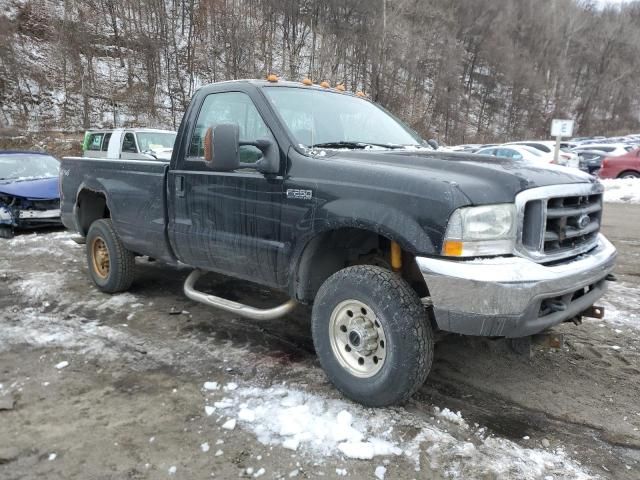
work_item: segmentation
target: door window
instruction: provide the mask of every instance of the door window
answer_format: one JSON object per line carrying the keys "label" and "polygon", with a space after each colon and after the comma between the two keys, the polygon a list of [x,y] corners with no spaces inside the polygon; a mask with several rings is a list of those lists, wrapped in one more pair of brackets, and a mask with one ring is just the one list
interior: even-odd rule
{"label": "door window", "polygon": [[[239,136],[242,141],[253,141],[263,138],[267,138],[274,141],[273,137],[249,96],[241,92],[223,92],[208,95],[204,101],[194,128],[189,147],[189,160],[204,161],[204,139],[207,129],[222,123],[232,123],[239,125]],[[243,146],[239,147],[240,162],[253,163],[262,158],[262,152],[254,146]]]}
{"label": "door window", "polygon": [[105,152],[108,151],[108,147],[109,143],[112,133],[111,132],[104,134],[104,138],[102,142],[102,146],[101,150]]}
{"label": "door window", "polygon": [[93,151],[100,151],[103,138],[104,134],[102,132],[100,133],[94,133],[90,134],[89,139],[87,143],[88,147],[88,150]]}
{"label": "door window", "polygon": [[122,148],[122,152],[125,153],[137,153],[137,148],[136,146],[134,134],[131,132],[127,132],[124,136]]}

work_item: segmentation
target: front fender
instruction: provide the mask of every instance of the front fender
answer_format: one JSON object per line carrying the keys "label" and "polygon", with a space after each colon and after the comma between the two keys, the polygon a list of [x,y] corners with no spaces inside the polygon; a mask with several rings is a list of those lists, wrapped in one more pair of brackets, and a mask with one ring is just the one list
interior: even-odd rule
{"label": "front fender", "polygon": [[434,252],[434,244],[428,234],[418,222],[406,213],[394,207],[388,205],[356,199],[338,199],[326,203],[314,212],[311,228],[312,236],[331,230],[348,227],[357,228],[377,233],[391,240],[398,242],[403,249],[412,253],[430,254]]}
{"label": "front fender", "polygon": [[290,291],[295,292],[301,266],[308,249],[311,255],[321,245],[312,243],[326,233],[347,228],[355,228],[360,230],[374,233],[396,242],[406,251],[415,254],[428,255],[435,252],[434,243],[427,232],[415,219],[398,209],[383,204],[355,199],[339,199],[326,203],[309,213],[297,227],[306,233],[299,236],[292,250],[289,276],[290,282]]}

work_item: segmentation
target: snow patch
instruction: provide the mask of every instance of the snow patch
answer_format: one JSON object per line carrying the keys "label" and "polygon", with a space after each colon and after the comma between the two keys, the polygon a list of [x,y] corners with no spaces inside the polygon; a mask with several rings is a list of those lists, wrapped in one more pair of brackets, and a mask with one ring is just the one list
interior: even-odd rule
{"label": "snow patch", "polygon": [[[434,409],[434,416],[430,420],[399,409],[368,409],[342,400],[332,399],[284,386],[274,386],[269,388],[241,387],[230,393],[231,397],[219,402],[228,417],[236,417],[226,421],[223,427],[237,420],[239,426],[255,434],[259,442],[265,445],[275,445],[315,457],[336,456],[365,460],[402,455],[414,462],[418,471],[422,462],[428,462],[430,469],[451,478],[503,478],[536,479],[549,475],[558,478],[586,479],[592,477],[580,464],[572,460],[560,449],[549,451],[533,448],[524,448],[509,440],[486,435],[486,428],[470,427],[461,414],[446,408]],[[384,478],[386,467],[379,466],[374,474],[379,478]]]}
{"label": "snow patch", "polygon": [[386,468],[383,466],[377,466],[374,473],[375,477],[379,480],[384,480],[386,472]]}
{"label": "snow patch", "polygon": [[604,199],[605,202],[618,203],[640,204],[640,179],[600,179],[605,188]]}
{"label": "snow patch", "polygon": [[628,283],[617,281],[619,282],[609,282],[608,287],[608,291],[601,301],[605,310],[604,323],[613,326],[622,326],[640,329],[640,289],[632,286]]}
{"label": "snow patch", "polygon": [[236,419],[229,419],[229,420],[225,422],[222,426],[223,429],[232,430],[234,430],[236,426]]}

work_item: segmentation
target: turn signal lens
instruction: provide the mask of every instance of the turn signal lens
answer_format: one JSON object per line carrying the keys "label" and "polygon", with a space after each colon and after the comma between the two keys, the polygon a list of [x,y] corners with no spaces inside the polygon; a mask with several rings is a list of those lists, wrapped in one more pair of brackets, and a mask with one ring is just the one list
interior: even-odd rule
{"label": "turn signal lens", "polygon": [[445,240],[443,248],[443,254],[446,256],[451,256],[455,257],[457,256],[461,256],[463,251],[463,242],[455,240]]}
{"label": "turn signal lens", "polygon": [[311,86],[312,84],[312,83],[311,79],[307,78],[305,78],[302,80],[302,84],[307,86]]}
{"label": "turn signal lens", "polygon": [[330,86],[330,84],[326,81],[324,81],[320,83],[320,86],[324,88],[329,88]]}

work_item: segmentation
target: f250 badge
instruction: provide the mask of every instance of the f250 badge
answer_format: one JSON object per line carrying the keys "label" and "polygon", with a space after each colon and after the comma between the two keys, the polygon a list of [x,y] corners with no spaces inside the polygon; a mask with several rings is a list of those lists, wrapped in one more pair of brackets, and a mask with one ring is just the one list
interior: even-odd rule
{"label": "f250 badge", "polygon": [[289,199],[293,199],[308,200],[312,199],[312,190],[296,189],[286,189],[286,197]]}

